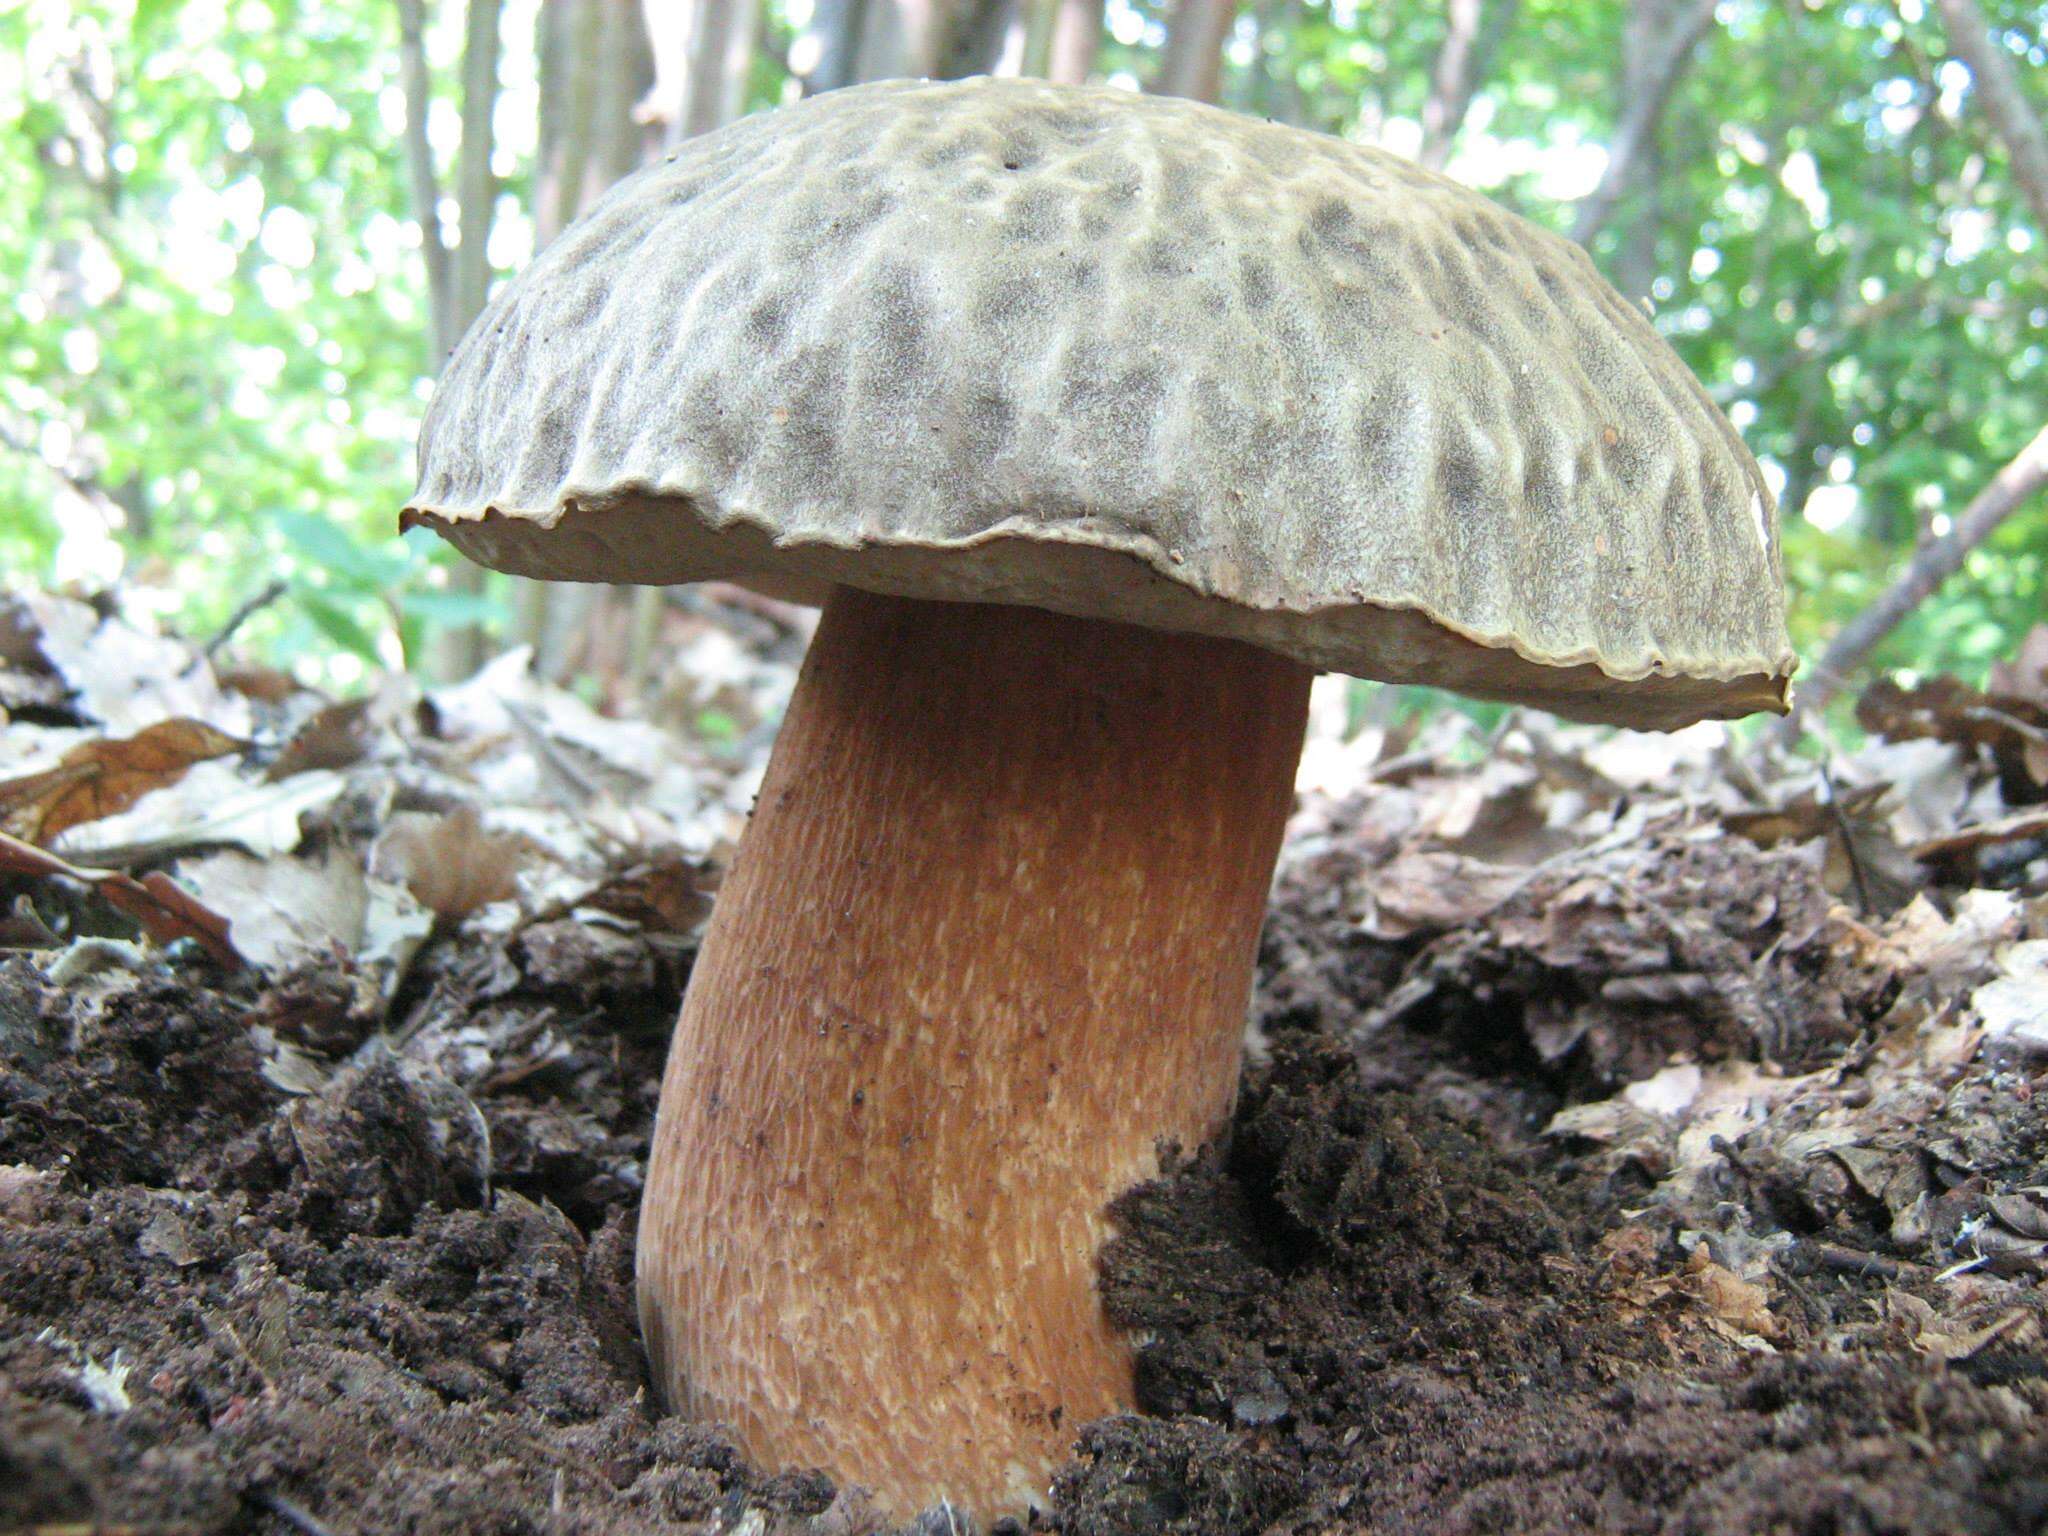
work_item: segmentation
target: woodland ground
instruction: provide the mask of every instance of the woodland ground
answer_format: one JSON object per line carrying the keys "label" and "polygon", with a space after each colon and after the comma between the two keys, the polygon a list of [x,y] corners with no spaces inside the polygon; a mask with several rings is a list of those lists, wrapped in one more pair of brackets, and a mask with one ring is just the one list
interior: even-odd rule
{"label": "woodland ground", "polygon": [[[1141,1415],[1084,1426],[1042,1519],[1071,1533],[1542,1532],[2004,1533],[2048,1530],[2048,1019],[2042,1018],[2043,836],[1981,833],[2045,798],[2007,743],[1927,738],[1846,760],[1822,800],[1793,768],[1519,726],[1330,746],[1291,836],[1262,954],[1250,1072],[1229,1140],[1126,1198],[1104,1277],[1113,1312],[1141,1332]],[[640,789],[641,811],[714,820],[689,859],[642,858],[617,831],[576,846],[568,832],[642,743],[500,673],[510,724],[463,692],[384,699],[338,736],[330,704],[257,701],[228,724],[241,779],[293,809],[286,828],[209,834],[163,852],[177,804],[122,837],[228,920],[230,970],[191,936],[164,949],[126,945],[81,885],[18,872],[0,979],[0,1532],[861,1532],[861,1506],[816,1475],[759,1476],[716,1431],[660,1416],[649,1398],[630,1305],[633,1218],[661,1063],[717,861],[747,792],[743,753]],[[17,725],[40,751],[133,737],[83,698],[18,702],[83,641],[50,609],[36,657],[12,662]],[[24,843],[24,812],[54,803],[15,773],[0,803]],[[574,814],[553,807],[535,762],[581,785]],[[160,709],[204,719],[254,681]]]}

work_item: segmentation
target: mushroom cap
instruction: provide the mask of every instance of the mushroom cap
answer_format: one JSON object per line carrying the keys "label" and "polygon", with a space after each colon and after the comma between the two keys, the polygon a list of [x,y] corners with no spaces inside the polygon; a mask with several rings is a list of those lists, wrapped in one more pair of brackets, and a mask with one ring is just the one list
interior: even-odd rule
{"label": "mushroom cap", "polygon": [[653,584],[721,577],[804,598],[837,583],[900,596],[1027,605],[1148,626],[1236,637],[1323,668],[1537,705],[1576,718],[1659,728],[1785,706],[1791,669],[1773,499],[1754,460],[1682,362],[1576,246],[1444,178],[1372,149],[1182,100],[1029,80],[859,86],[737,122],[625,180],[499,293],[453,354],[426,416],[407,523],[431,526],[480,563],[526,576]]}

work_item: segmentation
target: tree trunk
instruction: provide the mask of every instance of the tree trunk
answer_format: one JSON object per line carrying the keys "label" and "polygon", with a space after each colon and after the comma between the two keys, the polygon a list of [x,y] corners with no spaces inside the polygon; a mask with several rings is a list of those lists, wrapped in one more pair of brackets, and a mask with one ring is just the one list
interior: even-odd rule
{"label": "tree trunk", "polygon": [[593,0],[560,0],[541,9],[538,40],[540,93],[536,178],[532,199],[537,249],[545,248],[582,209],[593,153],[599,66],[598,34],[604,13]]}
{"label": "tree trunk", "polygon": [[1814,668],[1814,676],[1798,700],[1803,711],[1819,711],[1877,646],[1929,596],[1962,567],[1968,555],[1988,539],[2000,525],[2048,482],[2048,425],[2044,428],[1991,480],[1960,515],[1948,535],[1919,547],[1896,582],[1840,631]]}
{"label": "tree trunk", "polygon": [[1417,161],[1430,169],[1441,170],[1447,161],[1455,139],[1501,40],[1517,11],[1517,0],[1495,0],[1489,15],[1482,0],[1447,0],[1447,32],[1432,72],[1432,87],[1422,113],[1423,136]]}
{"label": "tree trunk", "polygon": [[1692,59],[1697,44],[1714,22],[1717,0],[1634,0],[1628,20],[1630,35],[1625,48],[1631,60],[1641,61],[1626,70],[1620,94],[1622,109],[1609,145],[1609,157],[1599,184],[1577,205],[1571,238],[1585,246],[1602,228],[1628,186],[1643,150],[1652,137],[1675,88]]}
{"label": "tree trunk", "polygon": [[1048,78],[1061,83],[1084,84],[1092,73],[1099,50],[1103,24],[1104,0],[1056,0],[1057,10],[1053,21]]}
{"label": "tree trunk", "polygon": [[688,85],[685,104],[676,141],[710,131],[735,120],[744,112],[748,82],[757,43],[760,20],[760,0],[699,0],[690,44]]}
{"label": "tree trunk", "polygon": [[1235,0],[1176,0],[1167,25],[1167,38],[1162,61],[1147,90],[1160,94],[1173,95],[1213,103],[1220,98],[1222,51],[1235,21]]}
{"label": "tree trunk", "polygon": [[502,0],[469,0],[462,74],[461,145],[456,175],[461,240],[456,252],[454,290],[456,298],[454,319],[457,339],[485,305],[489,282],[488,248],[498,186],[491,165],[494,144],[493,117],[499,91],[498,73]]}
{"label": "tree trunk", "polygon": [[953,79],[991,71],[1000,52],[1010,13],[1011,0],[867,0],[861,26],[855,80],[868,81],[902,77]]}
{"label": "tree trunk", "polygon": [[[488,247],[497,187],[491,168],[492,118],[498,94],[499,30],[502,0],[470,0],[466,18],[461,111],[462,137],[456,173],[460,243],[449,253],[438,213],[439,192],[425,127],[432,89],[423,48],[423,7],[419,0],[399,0],[402,66],[408,103],[406,134],[416,217],[420,219],[428,270],[436,371],[484,304],[489,282]],[[442,678],[465,677],[483,662],[485,635],[479,625],[465,624],[436,633],[429,651],[429,669]],[[486,589],[483,569],[463,561],[451,571],[450,589],[477,596]]]}
{"label": "tree trunk", "polygon": [[1938,0],[1952,48],[1971,71],[1979,102],[2010,157],[2012,177],[2029,204],[2040,232],[2048,237],[2048,134],[2026,100],[2021,81],[2008,52],[1991,39],[1989,22],[1975,0]]}
{"label": "tree trunk", "polygon": [[420,227],[428,282],[430,371],[437,374],[455,340],[453,321],[454,310],[448,244],[440,216],[440,189],[427,129],[432,93],[431,76],[424,53],[424,0],[398,0],[401,70],[406,108],[404,144],[408,165],[414,216]]}
{"label": "tree trunk", "polygon": [[[755,50],[760,16],[760,0],[699,0],[687,10],[662,0],[649,0],[645,10],[657,80],[638,116],[656,125],[665,150],[736,119],[744,108],[747,84]],[[624,652],[612,677],[605,679],[606,692],[632,697],[642,692],[653,667],[667,590],[660,587],[628,588]]]}
{"label": "tree trunk", "polygon": [[930,5],[931,27],[922,73],[933,79],[958,79],[992,72],[1000,58],[1012,13],[1012,0],[952,0]]}
{"label": "tree trunk", "polygon": [[[545,246],[617,180],[643,163],[660,139],[645,121],[658,105],[654,40],[637,13],[613,0],[549,0],[540,14],[540,130],[537,180],[533,196],[537,246]],[[557,682],[585,668],[620,672],[624,646],[599,644],[598,610],[608,590],[598,585],[532,582],[520,585],[520,639],[533,647],[536,674]]]}
{"label": "tree trunk", "polygon": [[805,97],[853,84],[858,78],[858,67],[871,0],[818,0],[809,26],[800,42],[812,56],[798,72]]}

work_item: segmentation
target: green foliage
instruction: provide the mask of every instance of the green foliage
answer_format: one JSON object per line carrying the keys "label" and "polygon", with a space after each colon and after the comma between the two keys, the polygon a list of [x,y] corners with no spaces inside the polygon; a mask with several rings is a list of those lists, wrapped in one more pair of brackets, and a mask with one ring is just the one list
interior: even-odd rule
{"label": "green foliage", "polygon": [[184,598],[180,622],[204,630],[275,574],[291,582],[290,597],[257,616],[246,633],[287,656],[336,644],[392,661],[395,603],[410,598],[424,561],[396,545],[393,510],[405,493],[427,359],[423,275],[395,143],[396,26],[390,6],[277,1],[31,4],[0,15],[0,234],[1,427],[11,447],[0,459],[0,547],[12,570],[97,584],[124,565]]}
{"label": "green foliage", "polygon": [[[20,0],[0,14],[0,561],[26,579],[94,583],[134,574],[181,595],[180,623],[203,631],[276,576],[289,590],[241,633],[286,660],[345,652],[387,664],[415,657],[433,627],[506,618],[496,605],[447,590],[448,553],[393,533],[430,366],[423,265],[406,183],[395,7],[386,0]],[[1653,306],[1658,322],[1781,483],[1796,638],[1808,655],[1889,581],[1917,540],[1942,527],[2039,426],[2048,376],[2048,247],[1927,0],[1725,0],[1656,137],[1654,160],[1591,243],[1602,269]],[[1486,69],[1449,168],[1533,218],[1564,230],[1599,171],[1620,103],[1624,5],[1488,0],[1479,47]],[[1244,0],[1224,73],[1227,104],[1413,150],[1447,11],[1435,0]],[[1884,664],[1978,674],[2048,608],[2048,507],[2025,509],[1885,646]],[[1164,34],[1165,0],[1111,0],[1101,72],[1135,82],[1151,75]],[[1988,0],[2037,110],[2048,113],[2048,4]],[[783,62],[808,8],[770,0],[746,100],[770,107],[791,89]],[[437,9],[429,40],[444,110],[452,108],[461,6]],[[531,6],[507,8],[507,83],[531,82]],[[520,230],[528,135],[506,135],[507,226]],[[499,115],[533,112],[531,90],[508,89]]]}

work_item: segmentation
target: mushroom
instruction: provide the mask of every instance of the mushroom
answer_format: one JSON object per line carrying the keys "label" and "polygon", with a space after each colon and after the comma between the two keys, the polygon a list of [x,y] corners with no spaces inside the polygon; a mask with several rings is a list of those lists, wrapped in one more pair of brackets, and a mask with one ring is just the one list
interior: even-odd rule
{"label": "mushroom", "polygon": [[1785,707],[1791,669],[1772,496],[1737,435],[1649,323],[1572,245],[1445,179],[1367,148],[1173,99],[1016,80],[866,85],[736,123],[623,182],[498,295],[455,352],[427,415],[408,517],[490,567],[534,577],[664,584],[720,577],[823,603],[822,619],[690,982],[663,1084],[638,1245],[640,1315],[657,1388],[676,1410],[727,1424],[762,1465],[823,1468],[899,1516],[942,1501],[987,1520],[1034,1506],[1082,1423],[1133,1405],[1133,1345],[1104,1317],[1095,1277],[1111,1199],[1222,1130],[1233,1102],[1255,949],[1316,669],[1437,685],[1589,720],[1658,728]]}

